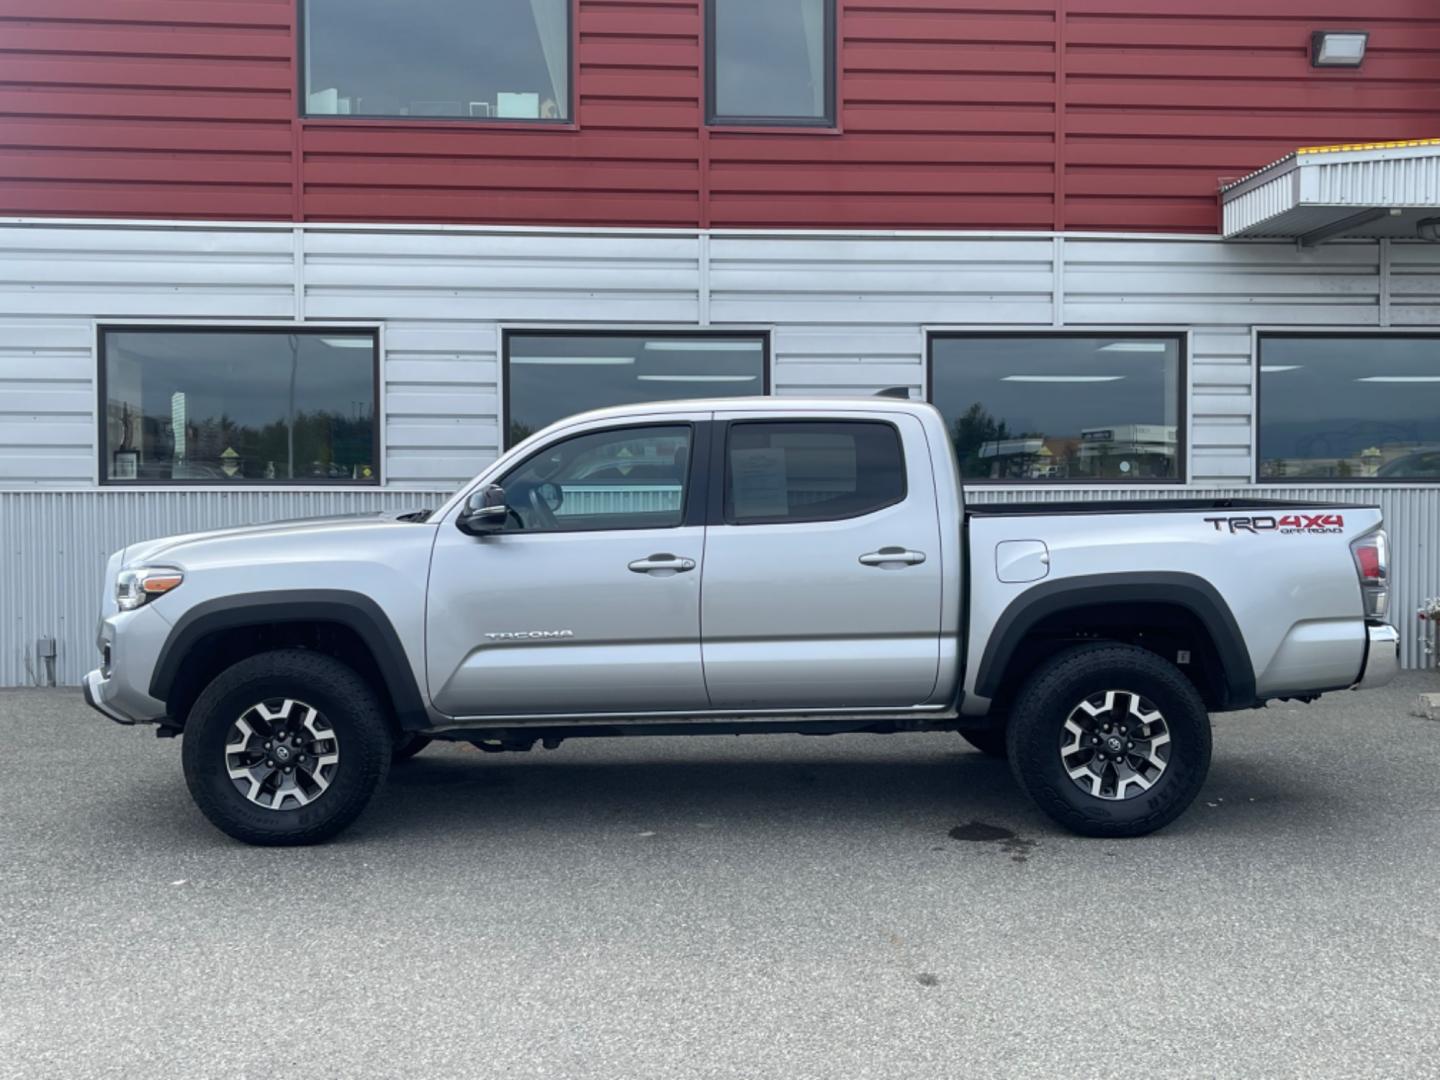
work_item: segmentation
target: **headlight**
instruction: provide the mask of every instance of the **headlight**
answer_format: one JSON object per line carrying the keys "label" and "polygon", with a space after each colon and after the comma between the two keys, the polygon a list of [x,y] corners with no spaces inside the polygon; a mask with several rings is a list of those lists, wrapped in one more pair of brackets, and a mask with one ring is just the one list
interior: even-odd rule
{"label": "headlight", "polygon": [[115,590],[118,608],[122,611],[133,611],[153,599],[178,587],[183,581],[183,575],[180,571],[169,568],[138,568],[129,570],[122,570],[117,576]]}

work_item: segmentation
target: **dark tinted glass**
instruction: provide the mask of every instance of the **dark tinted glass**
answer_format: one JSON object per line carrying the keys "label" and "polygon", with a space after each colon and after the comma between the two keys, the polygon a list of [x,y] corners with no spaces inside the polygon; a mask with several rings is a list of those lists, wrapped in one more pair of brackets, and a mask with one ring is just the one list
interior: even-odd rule
{"label": "dark tinted glass", "polygon": [[376,351],[374,334],[342,331],[264,332],[111,330],[103,333],[105,414],[102,479],[120,481],[228,484],[302,481],[310,484],[378,481],[375,394]]}
{"label": "dark tinted glass", "polygon": [[749,524],[813,521],[856,517],[902,501],[907,489],[899,434],[889,423],[857,422],[745,422],[729,427],[725,477],[725,518],[733,524]]}
{"label": "dark tinted glass", "polygon": [[526,531],[565,531],[675,527],[682,521],[692,428],[682,425],[671,426],[615,429],[578,436],[550,446],[515,469],[502,480],[507,502]]}
{"label": "dark tinted glass", "polygon": [[434,0],[307,0],[305,8],[305,112],[310,115],[358,115],[520,120],[564,119],[568,117],[570,53],[569,0]]}
{"label": "dark tinted glass", "polygon": [[756,335],[672,336],[589,336],[526,332],[508,335],[506,377],[509,446],[555,421],[589,409],[657,400],[758,395],[764,393],[765,338]]}
{"label": "dark tinted glass", "polygon": [[1149,481],[1179,479],[1180,341],[1174,338],[1048,336],[940,337],[932,339],[932,399],[949,424],[963,478],[1013,481],[1060,481],[1064,480]]}
{"label": "dark tinted glass", "polygon": [[1259,475],[1261,479],[1323,479],[1440,480],[1440,337],[1336,337],[1264,336],[1259,347]]}
{"label": "dark tinted glass", "polygon": [[713,31],[711,46],[713,96],[709,111],[713,119],[791,119],[805,121],[825,120],[829,114],[831,0],[710,0]]}

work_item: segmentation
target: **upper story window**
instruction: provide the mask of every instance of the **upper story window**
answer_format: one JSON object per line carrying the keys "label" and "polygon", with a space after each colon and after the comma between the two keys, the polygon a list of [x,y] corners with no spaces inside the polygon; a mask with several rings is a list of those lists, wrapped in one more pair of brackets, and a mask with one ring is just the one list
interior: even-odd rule
{"label": "upper story window", "polygon": [[370,330],[277,328],[119,327],[100,330],[101,483],[176,484],[235,486],[247,484],[377,484],[379,445],[376,403],[377,335]]}
{"label": "upper story window", "polygon": [[1440,481],[1440,337],[1411,335],[1266,334],[1259,341],[1258,480]]}
{"label": "upper story window", "polygon": [[570,118],[570,0],[409,0],[304,0],[304,114],[308,116],[412,117],[520,121],[562,121]]}
{"label": "upper story window", "polygon": [[931,398],[949,425],[962,476],[968,480],[1063,482],[1170,482],[1181,480],[1182,340],[1178,335],[944,335],[930,338]]}
{"label": "upper story window", "polygon": [[707,122],[716,125],[768,124],[830,126],[835,123],[835,0],[707,0]]}
{"label": "upper story window", "polygon": [[506,334],[504,378],[507,447],[560,419],[589,409],[659,400],[760,395],[767,393],[767,336],[754,333],[605,333],[570,331],[514,331]]}

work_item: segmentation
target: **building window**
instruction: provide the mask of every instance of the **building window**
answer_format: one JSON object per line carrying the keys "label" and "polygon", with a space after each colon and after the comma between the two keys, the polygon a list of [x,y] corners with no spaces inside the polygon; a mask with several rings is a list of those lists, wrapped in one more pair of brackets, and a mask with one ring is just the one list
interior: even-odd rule
{"label": "building window", "polygon": [[658,334],[602,332],[597,333],[512,331],[505,335],[505,415],[507,422],[507,447],[558,420],[589,409],[657,400],[763,395],[768,391],[767,336],[763,334]]}
{"label": "building window", "polygon": [[404,4],[389,0],[304,0],[304,114],[308,116],[416,117],[516,121],[563,121],[570,117],[570,0],[420,0]]}
{"label": "building window", "polygon": [[951,430],[962,478],[1012,482],[1172,482],[1181,480],[1183,393],[1181,337],[1172,335],[1056,335],[936,335],[930,341],[931,401],[941,410]]}
{"label": "building window", "polygon": [[232,329],[107,327],[100,331],[101,478],[104,483],[230,485],[303,483],[308,485],[378,484],[377,333],[347,329]]}
{"label": "building window", "polygon": [[729,428],[726,453],[724,510],[726,523],[741,525],[789,523],[848,519],[868,514],[903,501],[906,493],[906,479],[899,433],[892,425],[881,422],[766,421],[734,423]]}
{"label": "building window", "polygon": [[835,0],[707,0],[707,122],[711,124],[786,124],[828,126],[834,125],[835,45]]}
{"label": "building window", "polygon": [[1440,338],[1410,335],[1263,334],[1259,341],[1258,476],[1260,480],[1313,480],[1440,481]]}

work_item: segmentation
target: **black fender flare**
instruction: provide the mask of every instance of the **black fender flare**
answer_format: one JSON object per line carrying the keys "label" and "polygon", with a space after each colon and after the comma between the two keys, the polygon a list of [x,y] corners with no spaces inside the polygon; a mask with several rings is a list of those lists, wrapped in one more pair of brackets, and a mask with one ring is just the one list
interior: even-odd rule
{"label": "black fender flare", "polygon": [[1178,572],[1121,572],[1059,579],[1035,585],[1012,600],[997,621],[986,644],[976,676],[975,693],[984,698],[995,698],[1010,660],[1032,629],[1046,618],[1070,609],[1143,603],[1167,604],[1181,607],[1195,616],[1212,638],[1221,663],[1227,708],[1244,708],[1256,702],[1256,677],[1244,638],[1228,604],[1210,582],[1195,575]]}
{"label": "black fender flare", "polygon": [[175,622],[161,649],[149,686],[150,697],[167,702],[189,651],[205,637],[217,632],[255,626],[307,622],[339,623],[356,633],[374,657],[377,671],[393,703],[398,723],[403,730],[429,729],[431,723],[406,652],[390,620],[376,602],[363,594],[345,590],[285,590],[249,596],[241,595],[216,598],[197,604]]}

